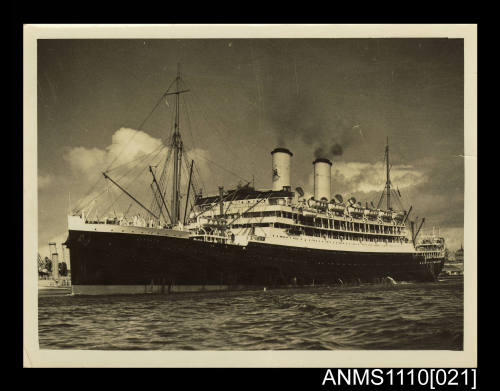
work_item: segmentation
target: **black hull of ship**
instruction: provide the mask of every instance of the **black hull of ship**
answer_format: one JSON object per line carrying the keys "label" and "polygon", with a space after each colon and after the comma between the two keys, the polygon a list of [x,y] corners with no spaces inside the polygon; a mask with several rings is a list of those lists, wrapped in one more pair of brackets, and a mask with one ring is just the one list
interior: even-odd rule
{"label": "black hull of ship", "polygon": [[270,287],[342,284],[366,282],[378,282],[389,276],[398,281],[435,281],[443,266],[443,261],[425,259],[421,256],[409,253],[368,253],[310,249],[251,242],[247,247],[225,244],[210,243],[181,238],[132,234],[70,230],[66,244],[70,250],[72,287],[74,294],[140,293],[163,293],[189,291],[246,289],[254,287]]}

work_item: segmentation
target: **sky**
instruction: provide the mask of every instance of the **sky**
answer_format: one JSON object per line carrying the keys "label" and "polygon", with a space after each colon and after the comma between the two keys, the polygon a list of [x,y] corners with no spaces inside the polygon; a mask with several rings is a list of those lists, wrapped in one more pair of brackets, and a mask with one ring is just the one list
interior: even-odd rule
{"label": "sky", "polygon": [[[149,115],[174,78],[179,64],[186,92],[181,99],[181,132],[188,157],[194,158],[199,183],[206,193],[215,194],[220,184],[227,189],[252,180],[257,188],[267,189],[272,187],[271,150],[278,146],[292,150],[292,187],[302,186],[307,195],[313,193],[312,161],[318,156],[332,159],[332,194],[355,197],[360,201],[377,203],[385,184],[384,153],[387,137],[390,145],[392,184],[400,190],[404,207],[413,206],[412,218],[425,218],[424,232],[439,228],[450,250],[455,251],[463,242],[464,148],[463,39],[317,39],[83,40],[38,40],[38,208],[39,251],[42,256],[48,255],[48,242],[54,240],[59,244],[66,239],[68,210],[93,198],[94,194],[105,193],[98,200],[104,204],[119,193],[102,179],[101,172],[109,168],[110,174],[125,181],[146,204],[151,178],[146,170],[141,177],[140,163],[145,155],[158,165],[165,159],[167,142],[172,130],[173,98],[160,100],[156,109]],[[122,200],[109,208],[128,208],[129,200]]]}

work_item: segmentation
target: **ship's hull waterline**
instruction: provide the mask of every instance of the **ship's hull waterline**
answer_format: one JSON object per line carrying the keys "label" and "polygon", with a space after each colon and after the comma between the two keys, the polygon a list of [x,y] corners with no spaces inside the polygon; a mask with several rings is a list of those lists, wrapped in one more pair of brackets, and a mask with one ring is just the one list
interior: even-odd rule
{"label": "ship's hull waterline", "polygon": [[311,249],[252,242],[245,246],[204,242],[178,237],[108,232],[69,230],[67,245],[70,250],[73,294],[107,294],[162,293],[255,289],[278,287],[322,285],[378,282],[388,276],[398,281],[434,281],[444,265],[442,260],[425,259],[421,256],[410,253],[370,253]]}

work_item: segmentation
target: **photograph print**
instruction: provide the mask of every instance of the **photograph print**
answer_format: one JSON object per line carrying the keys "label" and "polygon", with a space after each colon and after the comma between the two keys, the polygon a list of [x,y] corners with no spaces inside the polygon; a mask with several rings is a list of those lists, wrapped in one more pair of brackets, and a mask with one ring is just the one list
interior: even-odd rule
{"label": "photograph print", "polygon": [[40,350],[154,351],[403,350],[464,351],[464,280],[474,259],[464,259],[464,183],[466,162],[464,148],[464,38],[167,38],[159,39],[45,38],[36,40],[36,119],[37,253],[38,288],[37,297],[38,338]]}

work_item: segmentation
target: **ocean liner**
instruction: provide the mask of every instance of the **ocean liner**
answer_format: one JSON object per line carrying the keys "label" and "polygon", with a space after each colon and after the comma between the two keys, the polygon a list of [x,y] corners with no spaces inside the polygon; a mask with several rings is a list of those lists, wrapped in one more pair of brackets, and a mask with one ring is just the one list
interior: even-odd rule
{"label": "ocean liner", "polygon": [[410,210],[394,210],[390,199],[399,196],[391,185],[388,143],[385,151],[386,183],[378,204],[363,205],[352,197],[346,200],[340,195],[331,193],[331,161],[323,156],[313,161],[314,195],[306,198],[302,188],[291,187],[291,161],[294,153],[282,146],[271,151],[271,167],[272,189],[259,191],[249,182],[228,191],[221,187],[216,195],[203,195],[195,185],[194,160],[189,160],[180,134],[180,95],[189,92],[178,72],[177,77],[160,99],[174,99],[172,107],[173,125],[167,153],[159,174],[154,166],[149,166],[151,201],[149,208],[107,170],[102,173],[107,185],[119,190],[143,214],[131,216],[128,212],[105,217],[92,217],[91,208],[75,208],[68,218],[68,238],[65,244],[70,250],[72,290],[74,294],[106,294],[161,293],[247,289],[377,282],[390,277],[396,280],[433,281],[442,269],[444,260],[438,256],[424,256],[415,248],[418,232],[408,232]]}

